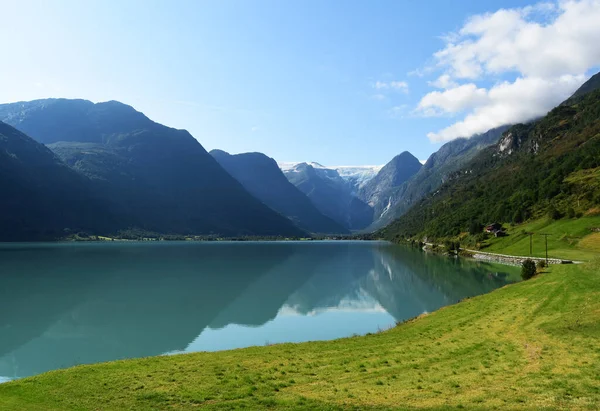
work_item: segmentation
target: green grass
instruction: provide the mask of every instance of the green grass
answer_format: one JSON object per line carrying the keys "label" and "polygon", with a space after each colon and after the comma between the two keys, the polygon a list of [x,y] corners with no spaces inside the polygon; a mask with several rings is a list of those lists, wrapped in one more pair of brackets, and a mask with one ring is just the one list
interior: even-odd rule
{"label": "green grass", "polygon": [[209,409],[369,409],[414,408],[437,409],[462,408],[486,409],[497,408],[520,409],[561,408],[594,410],[600,406],[600,260],[585,264],[553,266],[545,273],[529,281],[508,286],[486,295],[470,299],[378,334],[326,342],[287,344],[222,352],[169,356],[76,367],[0,385],[0,410],[88,409],[193,409],[200,406]]}
{"label": "green grass", "polygon": [[508,236],[488,240],[489,247],[486,247],[484,251],[523,256],[529,256],[529,236],[525,233],[530,232],[535,233],[533,237],[533,257],[545,257],[545,243],[544,237],[538,234],[543,233],[552,234],[548,238],[548,252],[550,257],[587,261],[596,257],[600,251],[600,237],[589,229],[593,227],[600,227],[600,216],[594,216],[575,219],[563,219],[555,221],[546,218],[523,224],[508,227]]}

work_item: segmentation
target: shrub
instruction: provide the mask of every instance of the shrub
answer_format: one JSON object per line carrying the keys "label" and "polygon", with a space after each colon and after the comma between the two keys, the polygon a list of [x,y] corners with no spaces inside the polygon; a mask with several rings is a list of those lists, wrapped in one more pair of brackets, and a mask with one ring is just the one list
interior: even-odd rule
{"label": "shrub", "polygon": [[537,270],[540,271],[546,268],[546,262],[543,260],[539,260],[537,263]]}
{"label": "shrub", "polygon": [[548,209],[547,213],[549,218],[553,220],[558,220],[562,218],[562,216],[560,212],[552,205],[548,208]]}
{"label": "shrub", "polygon": [[518,224],[523,222],[524,220],[524,213],[522,209],[519,209],[513,213],[512,221],[514,224]]}
{"label": "shrub", "polygon": [[452,253],[458,252],[460,249],[460,243],[456,241],[448,240],[447,239],[444,243],[444,245],[446,249],[447,252]]}
{"label": "shrub", "polygon": [[471,235],[475,235],[480,234],[482,233],[483,227],[479,222],[472,220],[469,224],[469,230],[468,230]]}
{"label": "shrub", "polygon": [[529,259],[526,259],[523,263],[522,265],[521,276],[523,280],[527,280],[535,276],[536,272],[536,266],[533,260]]}
{"label": "shrub", "polygon": [[573,208],[571,207],[569,207],[566,214],[567,218],[572,219],[576,217],[576,214]]}

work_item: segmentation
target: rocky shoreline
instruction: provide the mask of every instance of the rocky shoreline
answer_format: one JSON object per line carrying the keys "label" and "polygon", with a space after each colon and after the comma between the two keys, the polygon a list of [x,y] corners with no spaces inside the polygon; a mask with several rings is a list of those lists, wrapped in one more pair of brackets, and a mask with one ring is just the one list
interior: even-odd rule
{"label": "rocky shoreline", "polygon": [[[495,262],[499,263],[519,266],[523,264],[524,261],[529,259],[535,261],[546,261],[546,258],[534,257],[517,256],[482,252],[473,250],[461,249],[461,251],[466,252],[470,258],[483,261]],[[568,260],[554,258],[548,258],[547,260],[548,264],[571,264],[575,262]]]}

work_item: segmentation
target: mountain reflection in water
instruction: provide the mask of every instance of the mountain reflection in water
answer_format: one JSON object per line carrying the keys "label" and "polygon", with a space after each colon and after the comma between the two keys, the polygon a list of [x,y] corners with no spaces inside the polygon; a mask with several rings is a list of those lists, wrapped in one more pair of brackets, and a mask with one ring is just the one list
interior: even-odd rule
{"label": "mountain reflection in water", "polygon": [[0,245],[0,380],[23,377],[73,365],[180,352],[227,349],[270,343],[329,339],[377,331],[395,323],[458,301],[466,297],[483,294],[514,280],[518,274],[514,268],[426,254],[418,250],[376,242],[266,242],[55,244]]}

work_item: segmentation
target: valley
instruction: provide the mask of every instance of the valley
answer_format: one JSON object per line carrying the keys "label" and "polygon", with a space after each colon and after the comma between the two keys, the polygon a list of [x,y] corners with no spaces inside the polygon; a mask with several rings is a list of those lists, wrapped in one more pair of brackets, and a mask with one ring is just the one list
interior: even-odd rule
{"label": "valley", "polygon": [[225,1],[26,1],[3,2],[3,62],[0,66],[0,410],[455,410],[600,410],[600,48],[600,0],[447,2]]}

